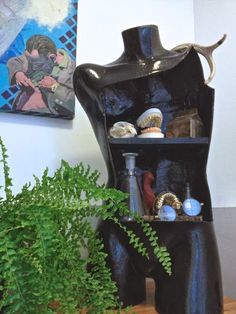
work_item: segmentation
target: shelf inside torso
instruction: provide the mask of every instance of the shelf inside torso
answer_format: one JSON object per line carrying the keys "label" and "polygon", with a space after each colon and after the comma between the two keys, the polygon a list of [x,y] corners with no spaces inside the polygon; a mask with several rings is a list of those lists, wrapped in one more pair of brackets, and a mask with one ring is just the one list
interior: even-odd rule
{"label": "shelf inside torso", "polygon": [[139,144],[137,145],[143,144],[141,145],[155,144],[159,145],[161,144],[165,145],[176,144],[180,145],[185,144],[202,144],[204,145],[209,144],[209,138],[207,137],[200,137],[192,138],[188,137],[184,138],[146,138],[133,137],[129,138],[110,138],[109,141],[112,144],[123,144],[121,145],[130,144]]}
{"label": "shelf inside torso", "polygon": [[180,150],[184,149],[192,150],[207,149],[209,146],[209,137],[185,138],[142,138],[134,137],[132,138],[110,138],[109,143],[113,148],[126,150],[127,149],[153,149],[157,150],[161,149],[168,150],[176,149]]}

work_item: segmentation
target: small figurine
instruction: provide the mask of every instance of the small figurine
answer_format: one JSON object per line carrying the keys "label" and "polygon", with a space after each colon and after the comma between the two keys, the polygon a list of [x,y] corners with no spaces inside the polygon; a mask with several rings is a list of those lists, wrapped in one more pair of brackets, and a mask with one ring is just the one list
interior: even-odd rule
{"label": "small figurine", "polygon": [[148,171],[144,173],[143,178],[142,190],[143,194],[144,203],[145,203],[148,214],[152,214],[152,211],[155,198],[155,195],[151,186],[154,180],[154,177],[152,173]]}
{"label": "small figurine", "polygon": [[137,125],[142,129],[140,135],[137,136],[140,138],[162,138],[165,136],[164,135],[161,131],[161,125],[163,120],[163,116],[161,112],[158,108],[151,108],[142,113],[137,120]]}
{"label": "small figurine", "polygon": [[117,122],[110,128],[108,132],[110,136],[110,137],[115,138],[128,138],[133,137],[137,135],[137,132],[133,124],[130,123],[125,121],[121,121]]}

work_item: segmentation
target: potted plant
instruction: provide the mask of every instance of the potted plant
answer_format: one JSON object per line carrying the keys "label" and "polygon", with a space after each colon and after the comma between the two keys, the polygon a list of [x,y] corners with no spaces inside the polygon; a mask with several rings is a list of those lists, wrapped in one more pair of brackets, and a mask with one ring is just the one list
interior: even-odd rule
{"label": "potted plant", "polygon": [[[115,189],[110,189],[98,184],[99,173],[86,168],[81,164],[72,167],[63,160],[60,167],[51,177],[46,168],[41,179],[35,177],[35,185],[25,184],[17,195],[13,195],[11,188],[12,181],[9,175],[9,167],[7,161],[7,151],[0,137],[0,146],[2,153],[3,176],[5,183],[2,188],[6,196],[0,199],[0,311],[17,314],[76,313],[88,312],[98,314],[110,309],[119,308],[119,303],[116,297],[117,288],[106,265],[106,255],[103,251],[103,245],[89,218],[96,217],[105,220],[111,219],[125,231],[131,242],[139,253],[148,258],[147,250],[137,235],[119,223],[119,216],[129,213],[125,201],[127,195]],[[149,225],[143,222],[140,217],[136,217],[137,222],[141,225],[149,240],[155,254],[167,272],[171,274],[171,263],[169,254],[165,247],[158,246],[156,234]]]}

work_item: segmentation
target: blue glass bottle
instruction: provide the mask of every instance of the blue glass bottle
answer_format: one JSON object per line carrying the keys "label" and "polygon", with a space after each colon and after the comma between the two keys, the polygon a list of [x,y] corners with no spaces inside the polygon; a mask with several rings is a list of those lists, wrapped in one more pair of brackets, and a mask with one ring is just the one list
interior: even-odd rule
{"label": "blue glass bottle", "polygon": [[191,197],[190,188],[190,184],[188,183],[186,183],[186,197],[183,203],[182,207],[185,214],[189,216],[196,216],[200,214],[201,210],[201,203],[197,200]]}
{"label": "blue glass bottle", "polygon": [[[139,155],[136,153],[128,152],[130,153],[123,153],[122,155],[125,159],[126,170],[125,170],[121,185],[120,190],[129,194],[129,196],[127,200],[127,204],[131,212],[137,213],[141,216],[145,215],[144,214],[144,207],[138,182],[135,170],[136,161],[136,157]],[[133,221],[132,217],[126,216],[121,219],[123,221]]]}

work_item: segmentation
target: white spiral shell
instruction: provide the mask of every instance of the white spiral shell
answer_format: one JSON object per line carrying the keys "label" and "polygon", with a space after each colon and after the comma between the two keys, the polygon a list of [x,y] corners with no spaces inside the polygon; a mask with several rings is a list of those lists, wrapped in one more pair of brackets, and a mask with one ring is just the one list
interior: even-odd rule
{"label": "white spiral shell", "polygon": [[120,121],[118,122],[117,122],[110,128],[108,132],[110,137],[115,138],[126,138],[133,137],[137,135],[137,132],[133,124],[130,123],[125,121]]}

